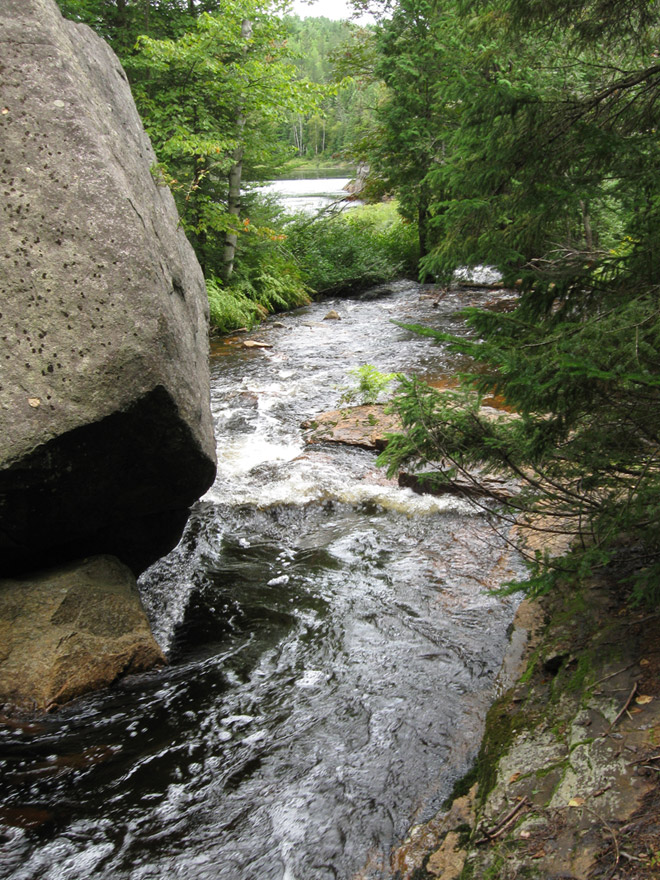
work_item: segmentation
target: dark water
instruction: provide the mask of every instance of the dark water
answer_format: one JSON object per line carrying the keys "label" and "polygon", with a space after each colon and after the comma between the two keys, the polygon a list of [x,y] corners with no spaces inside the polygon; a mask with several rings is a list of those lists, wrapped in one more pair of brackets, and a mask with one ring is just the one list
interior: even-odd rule
{"label": "dark water", "polygon": [[[156,633],[172,662],[167,670],[128,679],[113,690],[82,701],[36,724],[0,730],[2,784],[0,877],[15,880],[101,878],[220,880],[318,880],[322,878],[387,877],[388,852],[413,822],[430,816],[473,758],[503,653],[514,602],[491,597],[484,589],[507,579],[515,563],[475,509],[465,501],[416,496],[383,478],[368,451],[305,446],[301,421],[338,404],[347,369],[368,362],[383,370],[418,371],[430,378],[451,374],[459,365],[440,349],[392,324],[389,319],[421,320],[456,329],[455,308],[492,294],[447,294],[436,309],[427,291],[409,282],[364,298],[317,304],[252,333],[273,348],[246,349],[241,336],[214,346],[212,395],[220,462],[217,483],[194,509],[181,545],[142,577],[142,594]],[[322,321],[331,307],[342,315],[342,321]]]}

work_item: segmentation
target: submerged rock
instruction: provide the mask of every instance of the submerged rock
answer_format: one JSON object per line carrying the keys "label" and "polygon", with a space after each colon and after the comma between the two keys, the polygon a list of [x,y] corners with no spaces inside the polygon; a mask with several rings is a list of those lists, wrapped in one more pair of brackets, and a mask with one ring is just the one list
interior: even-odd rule
{"label": "submerged rock", "polygon": [[156,158],[140,122],[124,72],[110,48],[87,27],[63,20],[53,0],[4,0],[0,14],[3,36],[0,180],[4,194],[0,227],[2,358],[0,365],[0,406],[4,428],[0,434],[0,557],[4,575],[96,553],[115,554],[137,572],[168,551],[179,539],[190,505],[211,484],[215,470],[215,453],[209,405],[207,302],[202,272],[180,226],[172,195],[152,174]]}
{"label": "submerged rock", "polygon": [[166,661],[152,634],[138,595],[136,581],[129,569],[112,556],[91,558],[56,569],[13,580],[0,580],[0,703],[8,710],[50,710],[75,697],[110,684],[122,675],[143,671]]}

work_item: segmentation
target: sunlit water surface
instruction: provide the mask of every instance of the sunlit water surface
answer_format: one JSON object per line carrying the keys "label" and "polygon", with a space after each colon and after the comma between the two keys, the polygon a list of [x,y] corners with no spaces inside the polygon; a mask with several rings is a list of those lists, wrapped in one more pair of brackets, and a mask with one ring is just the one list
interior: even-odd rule
{"label": "sunlit water surface", "polygon": [[352,179],[343,175],[342,177],[311,178],[297,178],[276,180],[259,188],[261,193],[275,197],[287,213],[295,214],[300,212],[310,215],[314,215],[332,206],[343,209],[358,206],[361,202],[351,199],[346,188]]}

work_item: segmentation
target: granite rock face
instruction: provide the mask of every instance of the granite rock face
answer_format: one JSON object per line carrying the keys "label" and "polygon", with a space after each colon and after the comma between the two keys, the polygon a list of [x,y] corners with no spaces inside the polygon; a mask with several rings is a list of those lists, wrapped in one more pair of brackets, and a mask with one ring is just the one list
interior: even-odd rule
{"label": "granite rock face", "polygon": [[7,710],[37,711],[50,710],[75,697],[110,684],[121,675],[138,672],[166,662],[152,635],[138,596],[135,578],[129,569],[113,557],[95,557],[31,576],[27,579],[0,580],[0,703]]}
{"label": "granite rock face", "polygon": [[89,28],[63,20],[53,0],[3,0],[0,9],[0,417],[0,576],[95,554],[114,554],[137,573],[170,549],[179,538],[190,505],[212,482],[215,469],[207,358],[207,303],[202,272],[180,226],[172,195],[151,174],[156,159],[135,108],[126,77],[114,53]]}

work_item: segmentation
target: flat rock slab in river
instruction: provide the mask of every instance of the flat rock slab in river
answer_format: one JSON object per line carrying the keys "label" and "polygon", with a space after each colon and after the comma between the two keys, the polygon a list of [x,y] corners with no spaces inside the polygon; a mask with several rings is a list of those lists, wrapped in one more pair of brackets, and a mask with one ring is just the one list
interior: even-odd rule
{"label": "flat rock slab in river", "polygon": [[[386,411],[386,406],[382,404],[372,404],[345,408],[322,413],[313,420],[303,423],[302,427],[311,431],[307,438],[309,443],[334,443],[381,451],[387,446],[387,434],[400,432],[402,428],[401,421],[397,415]],[[435,495],[454,494],[503,500],[515,494],[516,489],[511,482],[496,476],[482,474],[478,469],[470,473],[457,474],[448,482],[432,482],[426,477],[406,472],[400,473],[398,482],[400,486],[410,488],[418,494],[430,494]],[[488,407],[482,407],[481,412],[487,418],[500,415],[497,411]]]}
{"label": "flat rock slab in river", "polygon": [[303,428],[311,429],[311,433],[307,438],[310,443],[328,442],[356,446],[367,449],[380,450],[384,449],[387,443],[386,434],[401,431],[401,420],[394,414],[386,412],[383,404],[374,404],[344,408],[323,413],[314,419],[304,423]]}

